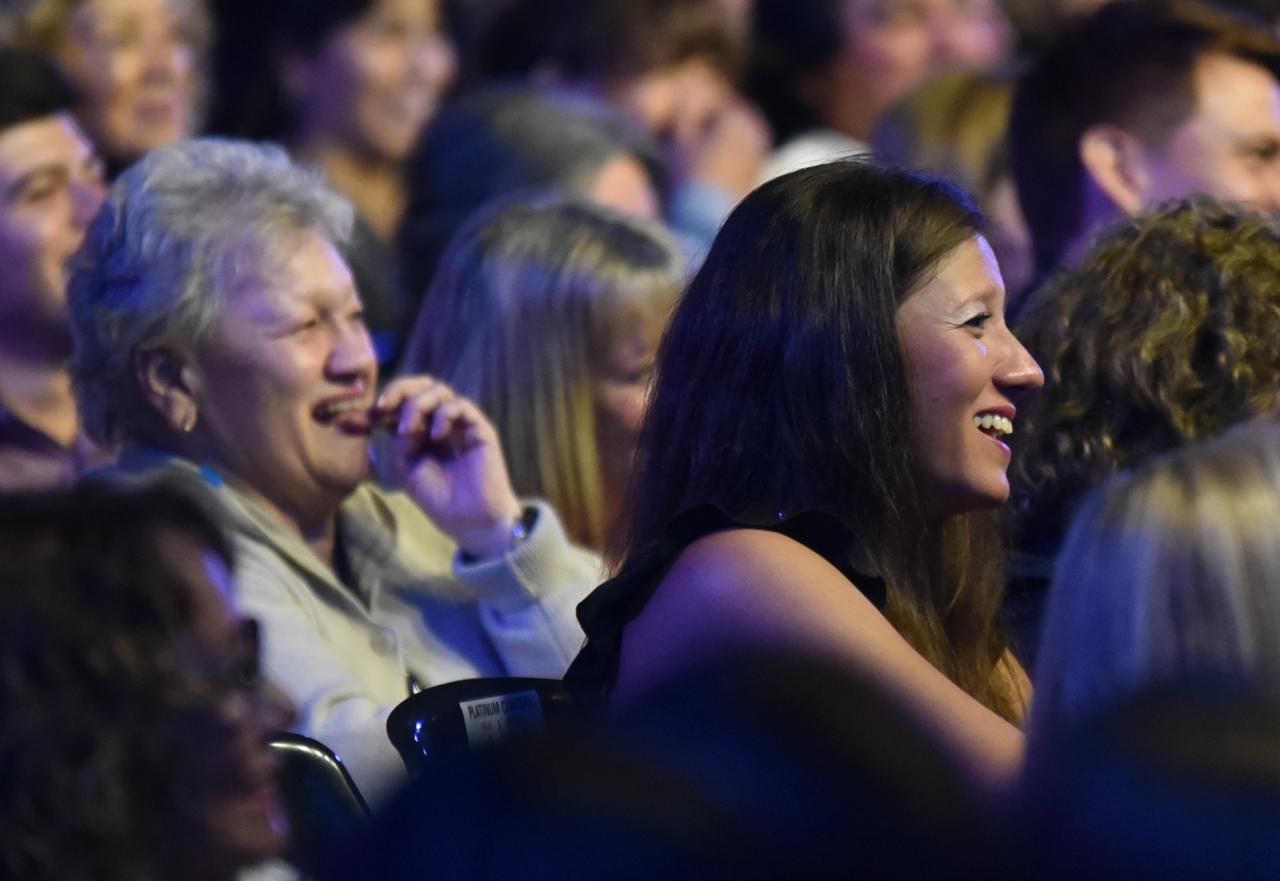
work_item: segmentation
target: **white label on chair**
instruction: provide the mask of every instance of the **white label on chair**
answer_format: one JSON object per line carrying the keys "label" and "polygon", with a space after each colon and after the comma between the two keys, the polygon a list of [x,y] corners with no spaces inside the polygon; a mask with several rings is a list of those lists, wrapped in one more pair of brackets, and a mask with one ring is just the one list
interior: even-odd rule
{"label": "white label on chair", "polygon": [[532,733],[542,730],[543,720],[540,699],[536,691],[531,691],[459,702],[459,707],[463,715],[469,745],[473,747],[500,742],[515,734]]}

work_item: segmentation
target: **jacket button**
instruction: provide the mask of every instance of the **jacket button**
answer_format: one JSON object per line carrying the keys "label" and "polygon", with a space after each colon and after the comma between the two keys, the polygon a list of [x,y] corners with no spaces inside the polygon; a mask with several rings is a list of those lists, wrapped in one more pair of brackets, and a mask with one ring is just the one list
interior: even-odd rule
{"label": "jacket button", "polygon": [[387,629],[382,629],[373,636],[371,641],[373,649],[379,654],[384,655],[391,655],[396,653],[397,647],[397,640],[394,631]]}

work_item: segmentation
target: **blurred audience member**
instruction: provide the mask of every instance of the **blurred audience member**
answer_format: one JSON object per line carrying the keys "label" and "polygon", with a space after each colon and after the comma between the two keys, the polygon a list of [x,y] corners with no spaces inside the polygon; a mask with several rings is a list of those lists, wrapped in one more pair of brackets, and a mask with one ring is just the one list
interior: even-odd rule
{"label": "blurred audience member", "polygon": [[729,209],[754,186],[770,142],[766,125],[734,88],[742,64],[742,44],[721,0],[510,0],[490,22],[489,31],[478,47],[481,72],[490,79],[533,78],[542,83],[600,96],[624,109],[667,146],[672,176],[667,215],[671,227],[686,240],[695,257],[702,257]]}
{"label": "blurred audience member", "polygon": [[1280,49],[1273,34],[1191,0],[1112,3],[1067,31],[1034,63],[1018,85],[1011,122],[1011,152],[1018,193],[1033,240],[1039,273],[1077,261],[1102,223],[1122,213],[1135,214],[1168,199],[1201,194],[1243,202],[1267,211],[1280,209]]}
{"label": "blurred audience member", "polygon": [[[86,237],[69,287],[76,344],[73,361],[79,401],[91,436],[124,444],[120,480],[174,473],[200,476],[202,487],[227,515],[238,545],[238,577],[246,606],[265,625],[267,670],[302,708],[301,730],[336,749],[367,796],[375,800],[405,774],[384,731],[386,714],[412,687],[483,675],[560,676],[582,639],[572,609],[599,574],[598,557],[568,545],[556,515],[546,505],[523,506],[512,491],[495,431],[474,405],[431,377],[401,377],[377,395],[377,366],[352,278],[338,251],[352,225],[351,206],[275,148],[208,139],[156,150],[118,180]],[[391,436],[386,448],[409,493],[386,493],[367,481],[370,432],[382,425]]]}
{"label": "blurred audience member", "polygon": [[1002,0],[1002,4],[1018,36],[1021,52],[1027,57],[1033,57],[1043,51],[1061,29],[1067,26],[1074,20],[1089,14],[1111,0]]}
{"label": "blurred audience member", "polygon": [[1208,879],[1269,881],[1280,876],[1280,706],[1274,689],[1257,695],[1224,689],[1221,681],[1148,690],[1055,733],[1050,741],[1033,743],[1032,765],[1016,820],[1022,837],[1023,877],[1040,881],[1201,881]]}
{"label": "blurred audience member", "polygon": [[0,498],[0,876],[31,881],[181,879],[231,881],[242,866],[280,855],[288,832],[265,739],[293,719],[287,700],[259,677],[257,628],[233,612],[232,551],[219,529],[202,508],[170,486],[127,494],[91,484],[66,493]]}
{"label": "blurred audience member", "polygon": [[66,306],[66,268],[104,194],[100,163],[71,113],[75,101],[71,89],[48,60],[34,52],[0,47],[0,267],[0,450],[0,491],[67,485],[100,454],[80,433],[67,363],[71,348]]}
{"label": "blurred audience member", "polygon": [[1021,669],[1006,652],[996,621],[1003,591],[1002,557],[994,509],[1004,502],[1014,399],[1042,384],[1040,370],[1003,322],[1003,286],[976,207],[946,181],[854,161],[804,169],[761,186],[732,212],[702,268],[677,306],[659,350],[657,378],[637,450],[620,572],[578,608],[588,641],[566,677],[619,707],[700,659],[755,645],[827,654],[890,691],[947,741],[975,777],[994,789],[1009,782],[1021,759],[1020,719],[1026,692]]}
{"label": "blurred audience member", "polygon": [[284,142],[297,160],[321,169],[332,185],[354,204],[358,215],[354,233],[344,252],[365,307],[380,361],[387,364],[396,356],[411,311],[396,271],[394,241],[408,199],[403,178],[405,160],[453,79],[455,70],[454,49],[442,30],[438,0],[278,0],[266,13],[256,0],[219,0],[219,37],[216,66],[219,84],[210,126],[215,133]]}
{"label": "blurred audience member", "polygon": [[408,204],[400,235],[403,273],[412,303],[418,304],[450,239],[473,213],[496,198],[524,189],[553,189],[577,193],[638,217],[660,216],[663,164],[657,144],[644,132],[607,105],[568,94],[520,86],[501,86],[472,92],[448,106],[428,128],[408,164]]}
{"label": "blurred audience member", "polygon": [[1001,878],[1000,857],[978,799],[934,740],[909,713],[867,681],[821,661],[769,655],[734,656],[669,683],[599,729],[562,730],[474,755],[420,781],[384,817],[358,863],[365,876],[397,881],[420,878],[485,881],[580,878],[774,881],[781,878],[975,881]]}
{"label": "blurred audience member", "polygon": [[988,67],[1004,59],[1009,52],[1011,32],[997,0],[756,0],[754,6],[753,39],[747,83],[748,93],[764,111],[780,146],[764,166],[763,179],[770,179],[795,169],[866,151],[881,116],[937,72],[954,66]]}
{"label": "blurred audience member", "polygon": [[650,386],[657,345],[676,297],[685,284],[685,261],[675,241],[655,222],[634,219],[584,200],[550,195],[504,205],[475,217],[451,243],[425,301],[406,351],[405,372],[434,374],[474,401],[495,421],[517,493],[547,499],[563,518],[570,538],[603,552],[617,521]]}
{"label": "blurred audience member", "polygon": [[45,51],[55,58],[77,91],[79,120],[105,160],[111,177],[152,149],[193,134],[200,114],[201,62],[208,39],[208,25],[202,0],[34,0],[25,4],[14,31],[17,44]]}
{"label": "blurred audience member", "polygon": [[1003,76],[979,71],[959,71],[937,76],[886,114],[876,130],[874,145],[879,158],[895,164],[941,174],[975,194],[991,223],[988,235],[1010,297],[1018,296],[1032,280],[1033,268],[1030,237],[1017,200],[1007,149],[1007,130],[1013,91],[1011,82]]}
{"label": "blurred audience member", "polygon": [[1213,437],[1234,424],[1275,409],[1280,391],[1280,226],[1271,219],[1203,198],[1174,203],[1126,223],[1102,238],[1074,269],[1058,276],[1032,297],[1018,331],[1044,368],[1048,387],[1020,410],[1020,436],[1010,473],[1018,550],[1012,570],[1019,588],[1011,611],[1023,638],[1019,647],[1025,662],[1034,654],[1040,607],[1057,547],[1083,493],[1112,474],[1191,441]]}
{"label": "blurred audience member", "polygon": [[1280,520],[1280,422],[1270,419],[1238,427],[1217,439],[1169,453],[1110,479],[1081,506],[1058,557],[1038,670],[1032,716],[1032,732],[1050,734],[1085,718],[1109,702],[1151,686],[1214,681],[1265,690],[1280,700],[1280,539],[1274,527]]}

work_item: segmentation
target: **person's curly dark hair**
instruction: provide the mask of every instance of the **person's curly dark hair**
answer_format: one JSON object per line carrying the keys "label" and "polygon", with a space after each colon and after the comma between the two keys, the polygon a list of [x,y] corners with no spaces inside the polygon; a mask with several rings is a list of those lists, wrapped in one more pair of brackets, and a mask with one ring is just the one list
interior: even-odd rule
{"label": "person's curly dark hair", "polygon": [[1280,224],[1264,216],[1203,197],[1172,202],[1112,230],[1094,245],[1077,267],[1054,278],[1034,298],[1018,327],[1020,338],[1045,371],[1046,387],[1019,412],[1014,461],[1010,471],[1017,542],[1024,549],[1043,549],[1056,543],[1082,493],[1097,482],[1158,452],[1219,433],[1234,424],[1275,409],[1280,391]]}
{"label": "person's curly dark hair", "polygon": [[72,491],[0,498],[0,877],[40,881],[118,881],[173,877],[217,877],[216,858],[202,846],[202,811],[207,807],[211,773],[226,773],[226,736],[218,709],[223,696],[195,675],[190,635],[194,611],[190,580],[162,552],[163,543],[181,534],[230,563],[232,551],[209,514],[172,487],[130,492],[89,485]]}

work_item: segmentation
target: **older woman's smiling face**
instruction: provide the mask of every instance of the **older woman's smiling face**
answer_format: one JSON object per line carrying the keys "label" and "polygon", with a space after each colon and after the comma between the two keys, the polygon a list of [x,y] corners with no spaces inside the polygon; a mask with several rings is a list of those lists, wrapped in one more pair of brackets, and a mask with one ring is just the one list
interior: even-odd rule
{"label": "older woman's smiling face", "polygon": [[376,361],[350,271],[332,243],[316,232],[303,232],[280,242],[277,252],[286,256],[260,274],[263,280],[245,284],[233,293],[211,332],[194,352],[199,420],[193,440],[212,463],[300,526],[324,520],[367,474],[368,414],[374,397],[377,374]]}

